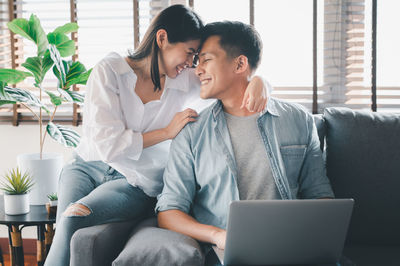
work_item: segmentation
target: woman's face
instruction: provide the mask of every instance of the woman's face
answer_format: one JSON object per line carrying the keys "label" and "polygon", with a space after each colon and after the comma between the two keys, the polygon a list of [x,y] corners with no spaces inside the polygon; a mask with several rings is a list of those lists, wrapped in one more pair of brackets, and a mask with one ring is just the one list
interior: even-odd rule
{"label": "woman's face", "polygon": [[200,40],[192,40],[184,42],[170,43],[166,39],[163,44],[160,46],[159,63],[160,74],[164,74],[171,78],[174,78],[182,72],[186,68],[192,66],[194,58],[198,50],[200,44]]}

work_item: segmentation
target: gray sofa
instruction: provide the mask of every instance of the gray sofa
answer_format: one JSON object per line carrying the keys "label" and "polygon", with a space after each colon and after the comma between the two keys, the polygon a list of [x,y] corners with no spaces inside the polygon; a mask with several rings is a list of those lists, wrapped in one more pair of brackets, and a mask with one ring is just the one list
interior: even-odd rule
{"label": "gray sofa", "polygon": [[[354,111],[344,108],[327,108],[323,115],[316,115],[315,120],[326,159],[327,174],[337,198],[355,198],[355,206],[343,254],[359,266],[400,266],[400,114],[388,114]],[[74,234],[71,244],[71,265],[99,266],[104,265],[109,265],[121,254],[114,265],[132,265],[128,258],[131,248],[130,241],[140,230],[156,225],[156,221],[154,217],[146,219],[138,228],[136,221],[95,226],[79,230]],[[167,258],[164,265],[170,265]],[[191,241],[186,238],[182,241]]]}

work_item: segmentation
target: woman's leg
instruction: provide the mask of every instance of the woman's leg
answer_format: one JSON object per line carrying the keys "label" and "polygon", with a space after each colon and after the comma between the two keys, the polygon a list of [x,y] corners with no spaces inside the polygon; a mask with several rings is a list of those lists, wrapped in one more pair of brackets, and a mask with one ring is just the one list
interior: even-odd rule
{"label": "woman's leg", "polygon": [[[81,228],[104,223],[126,220],[140,217],[143,213],[151,207],[151,199],[138,188],[131,186],[124,177],[119,179],[109,181],[97,187],[84,197],[74,202],[67,208],[65,212],[61,213],[57,221],[56,234],[51,248],[45,264],[50,266],[63,265],[69,265],[70,253],[70,240],[75,231]],[[107,179],[107,172],[104,177]]]}

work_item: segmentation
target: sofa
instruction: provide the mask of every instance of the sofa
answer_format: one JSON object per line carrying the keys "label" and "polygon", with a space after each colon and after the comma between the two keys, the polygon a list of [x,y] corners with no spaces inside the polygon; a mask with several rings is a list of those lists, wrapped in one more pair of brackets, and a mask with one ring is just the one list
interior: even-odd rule
{"label": "sofa", "polygon": [[[358,266],[400,266],[400,114],[373,113],[368,111],[355,111],[345,108],[327,108],[322,115],[315,115],[314,117],[321,143],[321,148],[324,152],[328,177],[337,198],[354,198],[355,204],[343,254]],[[78,230],[74,235],[71,241],[71,265],[99,266],[104,265],[110,265],[114,261],[114,265],[132,265],[129,259],[130,250],[139,248],[131,244],[133,238],[140,238],[140,230],[150,230],[157,225],[155,215],[153,215],[141,222],[137,221],[100,225]],[[165,265],[171,265],[166,257]],[[181,241],[192,241],[184,237]],[[192,265],[189,261],[186,265]]]}

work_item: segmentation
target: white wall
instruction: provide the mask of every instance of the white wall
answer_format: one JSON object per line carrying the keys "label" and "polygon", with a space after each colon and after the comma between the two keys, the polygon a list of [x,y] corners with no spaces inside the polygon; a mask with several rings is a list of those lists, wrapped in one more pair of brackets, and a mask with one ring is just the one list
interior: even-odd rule
{"label": "white wall", "polygon": [[[29,125],[23,124],[17,127],[2,124],[4,125],[0,125],[0,177],[1,179],[5,172],[12,168],[17,166],[16,158],[18,154],[25,153],[34,153],[39,152],[39,125]],[[70,161],[73,149],[64,147],[56,142],[47,135],[44,146],[44,152],[56,152],[64,154],[64,162]],[[37,234],[36,227],[27,227],[22,230],[22,234],[23,238],[37,238]],[[7,227],[0,225],[0,238],[7,238],[8,234]],[[81,134],[81,127],[73,127],[74,130]]]}

